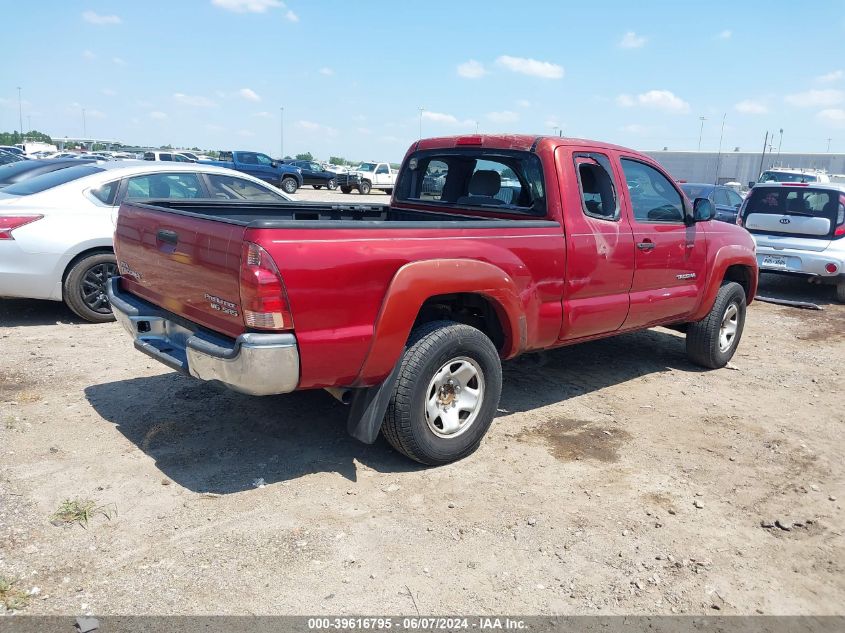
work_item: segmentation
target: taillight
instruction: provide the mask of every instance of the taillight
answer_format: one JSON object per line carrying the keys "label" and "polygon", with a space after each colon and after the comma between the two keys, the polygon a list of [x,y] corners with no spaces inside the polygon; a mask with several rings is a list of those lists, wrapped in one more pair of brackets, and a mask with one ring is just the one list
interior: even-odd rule
{"label": "taillight", "polygon": [[834,232],[834,236],[837,237],[845,236],[845,194],[840,194],[839,203],[837,206],[837,212],[836,223]]}
{"label": "taillight", "polygon": [[13,240],[12,231],[42,218],[42,215],[16,215],[6,216],[0,215],[0,240]]}
{"label": "taillight", "polygon": [[293,328],[293,321],[286,291],[282,278],[273,260],[263,248],[256,244],[247,241],[244,247],[240,278],[240,287],[241,303],[245,324],[250,328],[280,330]]}

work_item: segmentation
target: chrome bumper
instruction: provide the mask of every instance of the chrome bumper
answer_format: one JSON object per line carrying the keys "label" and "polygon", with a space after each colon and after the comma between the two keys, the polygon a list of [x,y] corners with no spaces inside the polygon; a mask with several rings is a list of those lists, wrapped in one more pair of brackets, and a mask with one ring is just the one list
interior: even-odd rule
{"label": "chrome bumper", "polygon": [[179,319],[149,303],[121,290],[119,286],[119,278],[112,278],[108,284],[108,297],[117,320],[133,339],[136,348],[173,369],[202,380],[221,382],[233,390],[250,395],[271,395],[291,392],[296,389],[299,379],[299,354],[294,334],[244,333],[234,340],[214,335],[187,321]]}

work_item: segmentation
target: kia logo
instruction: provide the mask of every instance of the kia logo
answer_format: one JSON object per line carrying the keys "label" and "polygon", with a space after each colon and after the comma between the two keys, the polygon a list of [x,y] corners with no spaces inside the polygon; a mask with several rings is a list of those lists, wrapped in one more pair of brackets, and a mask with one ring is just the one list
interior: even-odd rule
{"label": "kia logo", "polygon": [[789,218],[782,218],[778,221],[782,224],[788,224],[791,222]]}

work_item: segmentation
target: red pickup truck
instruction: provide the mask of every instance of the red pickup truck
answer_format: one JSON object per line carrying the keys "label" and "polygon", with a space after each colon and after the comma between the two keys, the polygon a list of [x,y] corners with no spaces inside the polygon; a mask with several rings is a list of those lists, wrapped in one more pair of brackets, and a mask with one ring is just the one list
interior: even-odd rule
{"label": "red pickup truck", "polygon": [[752,237],[741,227],[713,221],[713,206],[704,198],[691,203],[670,176],[649,157],[628,149],[594,141],[519,135],[479,135],[420,140],[407,151],[389,206],[201,201],[125,202],[120,209],[114,242],[120,274],[108,287],[112,308],[138,349],[177,370],[203,380],[217,380],[238,391],[262,396],[323,387],[350,405],[348,431],[360,440],[373,443],[380,430],[397,450],[424,464],[437,465],[460,459],[476,449],[495,415],[503,381],[500,362],[521,354],[660,325],[685,331],[690,360],[711,369],[724,366],[734,354],[742,334],[747,306],[755,296],[758,273]]}

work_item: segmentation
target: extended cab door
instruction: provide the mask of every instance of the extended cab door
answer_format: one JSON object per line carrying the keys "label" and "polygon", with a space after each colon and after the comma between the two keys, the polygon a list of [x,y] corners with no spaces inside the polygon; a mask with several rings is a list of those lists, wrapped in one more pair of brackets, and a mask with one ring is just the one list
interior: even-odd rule
{"label": "extended cab door", "polygon": [[691,313],[698,305],[704,285],[707,241],[702,224],[686,224],[685,219],[687,212],[682,194],[669,177],[654,166],[636,159],[622,157],[620,163],[627,185],[623,198],[632,229],[636,248],[635,268],[631,290],[631,307],[624,325],[625,329],[638,327]]}
{"label": "extended cab door", "polygon": [[629,310],[629,293],[632,282],[635,258],[633,236],[628,217],[622,210],[620,190],[625,184],[606,153],[594,152],[572,152],[570,148],[559,147],[556,152],[557,169],[561,180],[566,237],[567,259],[562,325],[559,340],[571,340],[615,331],[623,325]]}

